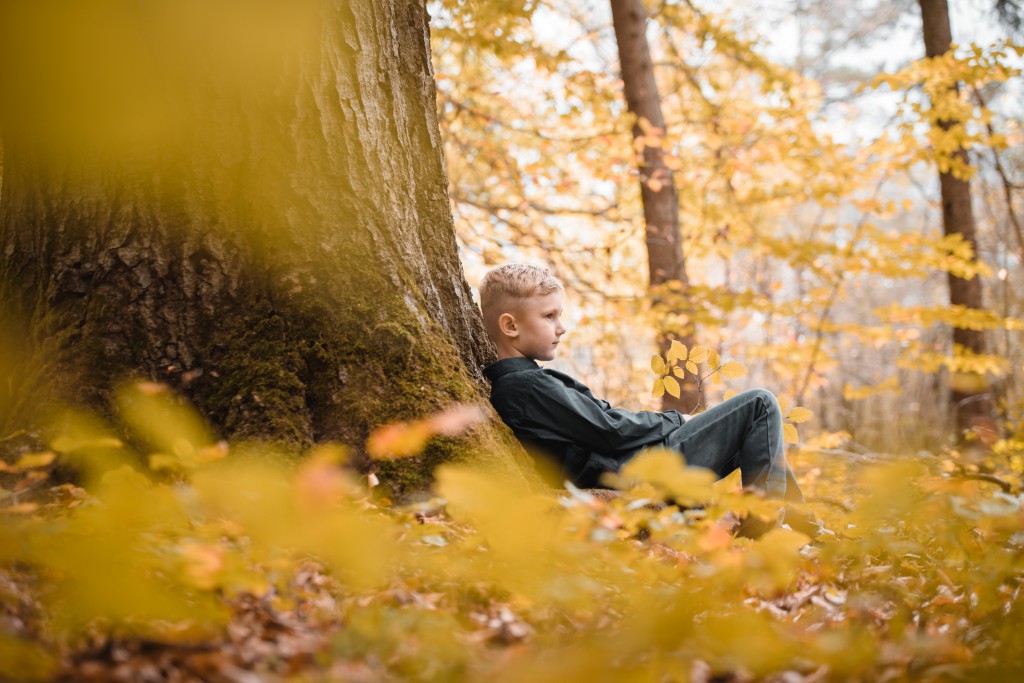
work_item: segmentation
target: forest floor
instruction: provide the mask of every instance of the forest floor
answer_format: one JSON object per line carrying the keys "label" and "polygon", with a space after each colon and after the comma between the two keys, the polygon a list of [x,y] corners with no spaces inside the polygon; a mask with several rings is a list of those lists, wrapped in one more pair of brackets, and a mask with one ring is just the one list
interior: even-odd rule
{"label": "forest floor", "polygon": [[[801,508],[822,518],[825,531],[813,539],[784,527],[769,528],[757,541],[730,533],[736,517],[772,518],[778,505],[738,490],[731,478],[713,485],[707,474],[656,456],[632,471],[633,485],[620,496],[597,496],[573,489],[544,493],[516,492],[476,471],[452,467],[439,469],[433,497],[411,505],[395,506],[338,466],[336,453],[321,450],[296,469],[218,457],[176,476],[150,477],[130,468],[112,469],[89,487],[48,485],[43,455],[8,467],[0,546],[0,681],[470,681],[663,680],[697,681],[942,680],[1017,680],[1023,666],[1014,655],[1024,643],[1019,597],[1024,553],[1024,513],[1019,492],[985,467],[955,454],[902,456],[823,450],[794,453],[795,468],[809,501]],[[681,505],[656,504],[669,495]]]}

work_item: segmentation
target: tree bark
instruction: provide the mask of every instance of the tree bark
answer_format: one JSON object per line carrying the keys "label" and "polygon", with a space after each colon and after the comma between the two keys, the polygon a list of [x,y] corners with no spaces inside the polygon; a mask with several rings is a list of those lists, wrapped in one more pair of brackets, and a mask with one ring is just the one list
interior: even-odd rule
{"label": "tree bark", "polygon": [[[613,22],[619,55],[626,101],[629,110],[637,118],[633,128],[634,140],[644,140],[639,175],[646,230],[645,237],[649,264],[649,282],[652,290],[666,292],[678,290],[680,300],[684,300],[688,283],[682,247],[677,189],[673,172],[665,163],[663,150],[660,144],[665,134],[665,125],[646,34],[646,14],[641,0],[611,0]],[[663,398],[663,408],[689,412],[697,405],[699,398],[695,379],[688,371],[678,399],[667,394]],[[689,348],[693,346],[692,331],[672,334],[663,329],[659,329],[659,347],[663,354],[668,351],[673,335]]]}
{"label": "tree bark", "polygon": [[[990,429],[992,424],[993,406],[987,383],[982,375],[978,377],[952,373],[951,399],[954,407],[956,426],[960,435],[971,429]],[[949,172],[939,172],[944,235],[960,234],[977,256],[978,248],[969,181],[955,176]],[[945,54],[951,47],[951,30],[947,0],[919,0],[921,12],[926,56],[932,58]],[[948,280],[951,304],[976,309],[983,309],[982,283],[979,277],[964,279],[949,273]],[[952,345],[976,354],[985,354],[986,345],[983,331],[953,327]],[[955,155],[966,163],[966,150],[960,149]],[[953,122],[940,122],[940,127],[949,128]]]}
{"label": "tree bark", "polygon": [[[156,379],[179,387],[225,435],[306,444],[331,439],[359,447],[374,426],[427,413],[453,401],[485,402],[480,367],[494,357],[458,259],[434,99],[427,15],[421,3],[398,0],[295,0],[291,14],[262,2],[244,10],[225,3],[117,2],[61,13],[8,2],[0,12],[0,86],[3,96],[3,185],[0,200],[0,289],[6,317],[29,339],[45,328],[47,342],[34,345],[36,362],[50,364],[45,396],[103,409],[117,383],[127,377]],[[436,442],[422,458],[399,465],[372,465],[398,494],[423,487],[434,464],[469,451],[485,451],[505,471],[518,472],[507,430],[484,427],[466,443]],[[32,64],[27,79],[18,70]]]}

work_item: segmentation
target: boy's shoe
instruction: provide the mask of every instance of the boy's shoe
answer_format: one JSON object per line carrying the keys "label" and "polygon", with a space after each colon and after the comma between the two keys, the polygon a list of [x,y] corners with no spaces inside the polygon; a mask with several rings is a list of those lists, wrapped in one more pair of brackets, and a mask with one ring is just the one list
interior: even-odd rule
{"label": "boy's shoe", "polygon": [[755,540],[781,524],[785,513],[785,508],[780,508],[774,518],[749,513],[739,519],[739,523],[733,531],[734,535]]}
{"label": "boy's shoe", "polygon": [[782,523],[786,525],[793,530],[806,535],[812,539],[812,540],[823,533],[823,522],[819,519],[811,512],[803,511],[790,507],[786,507]]}
{"label": "boy's shoe", "polygon": [[739,519],[739,524],[732,530],[736,536],[754,539],[758,539],[769,531],[783,525],[794,531],[805,534],[813,540],[824,532],[822,522],[812,513],[786,506],[779,509],[778,515],[774,519],[750,514]]}

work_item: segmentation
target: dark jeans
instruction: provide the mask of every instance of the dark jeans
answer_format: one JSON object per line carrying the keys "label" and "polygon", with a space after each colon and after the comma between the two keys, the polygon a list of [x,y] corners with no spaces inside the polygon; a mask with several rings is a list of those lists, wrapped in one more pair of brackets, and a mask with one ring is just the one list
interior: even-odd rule
{"label": "dark jeans", "polygon": [[688,465],[704,467],[712,470],[721,478],[740,468],[743,486],[752,486],[764,490],[768,496],[803,503],[803,495],[786,461],[782,425],[782,415],[775,395],[764,389],[752,389],[741,393],[692,417],[668,437],[667,446],[682,453]]}

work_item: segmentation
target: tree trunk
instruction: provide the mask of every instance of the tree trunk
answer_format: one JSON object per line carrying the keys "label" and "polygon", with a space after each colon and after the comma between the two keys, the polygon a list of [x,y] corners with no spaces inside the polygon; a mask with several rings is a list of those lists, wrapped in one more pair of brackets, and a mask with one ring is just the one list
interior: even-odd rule
{"label": "tree trunk", "polygon": [[[667,292],[677,289],[680,294],[679,299],[684,300],[688,282],[682,248],[677,191],[673,172],[665,163],[661,142],[665,134],[665,125],[646,34],[646,14],[641,0],[611,0],[613,23],[618,48],[627,107],[637,120],[633,128],[634,140],[644,139],[639,173],[646,230],[646,242],[649,264],[649,280],[652,290]],[[666,394],[663,400],[663,408],[690,412],[697,404],[699,396],[695,379],[688,371],[678,399]],[[664,355],[670,345],[672,337],[665,329],[659,329],[659,347]],[[689,348],[693,346],[692,330],[674,335]]]}
{"label": "tree trunk", "polygon": [[[954,407],[958,435],[972,428],[991,429],[993,409],[989,388],[983,377],[952,373],[951,397]],[[949,172],[939,172],[944,235],[960,234],[977,256],[978,252],[969,181],[955,176]],[[926,56],[930,58],[945,54],[951,48],[951,31],[947,0],[919,0],[923,24],[923,33]],[[976,309],[983,309],[982,283],[979,277],[964,279],[949,273],[948,278],[951,304]],[[953,327],[953,345],[976,354],[984,354],[986,347],[983,331]],[[961,149],[955,154],[966,163],[966,150]],[[939,122],[943,128],[948,128],[952,122]]]}
{"label": "tree trunk", "polygon": [[[359,447],[373,426],[422,415],[453,401],[485,402],[480,367],[494,357],[458,258],[435,108],[426,13],[421,3],[398,0],[306,0],[234,8],[225,3],[116,2],[58,11],[13,2],[0,9],[0,86],[3,96],[3,184],[0,202],[0,290],[7,320],[20,322],[25,339],[45,328],[50,342],[35,347],[36,363],[50,362],[48,397],[104,409],[117,382],[126,377],[152,378],[179,387],[225,435],[305,444],[332,439]],[[398,494],[421,488],[435,463],[469,451],[486,453],[507,471],[516,471],[507,430],[485,427],[465,443],[439,439],[419,460],[375,467]]]}

